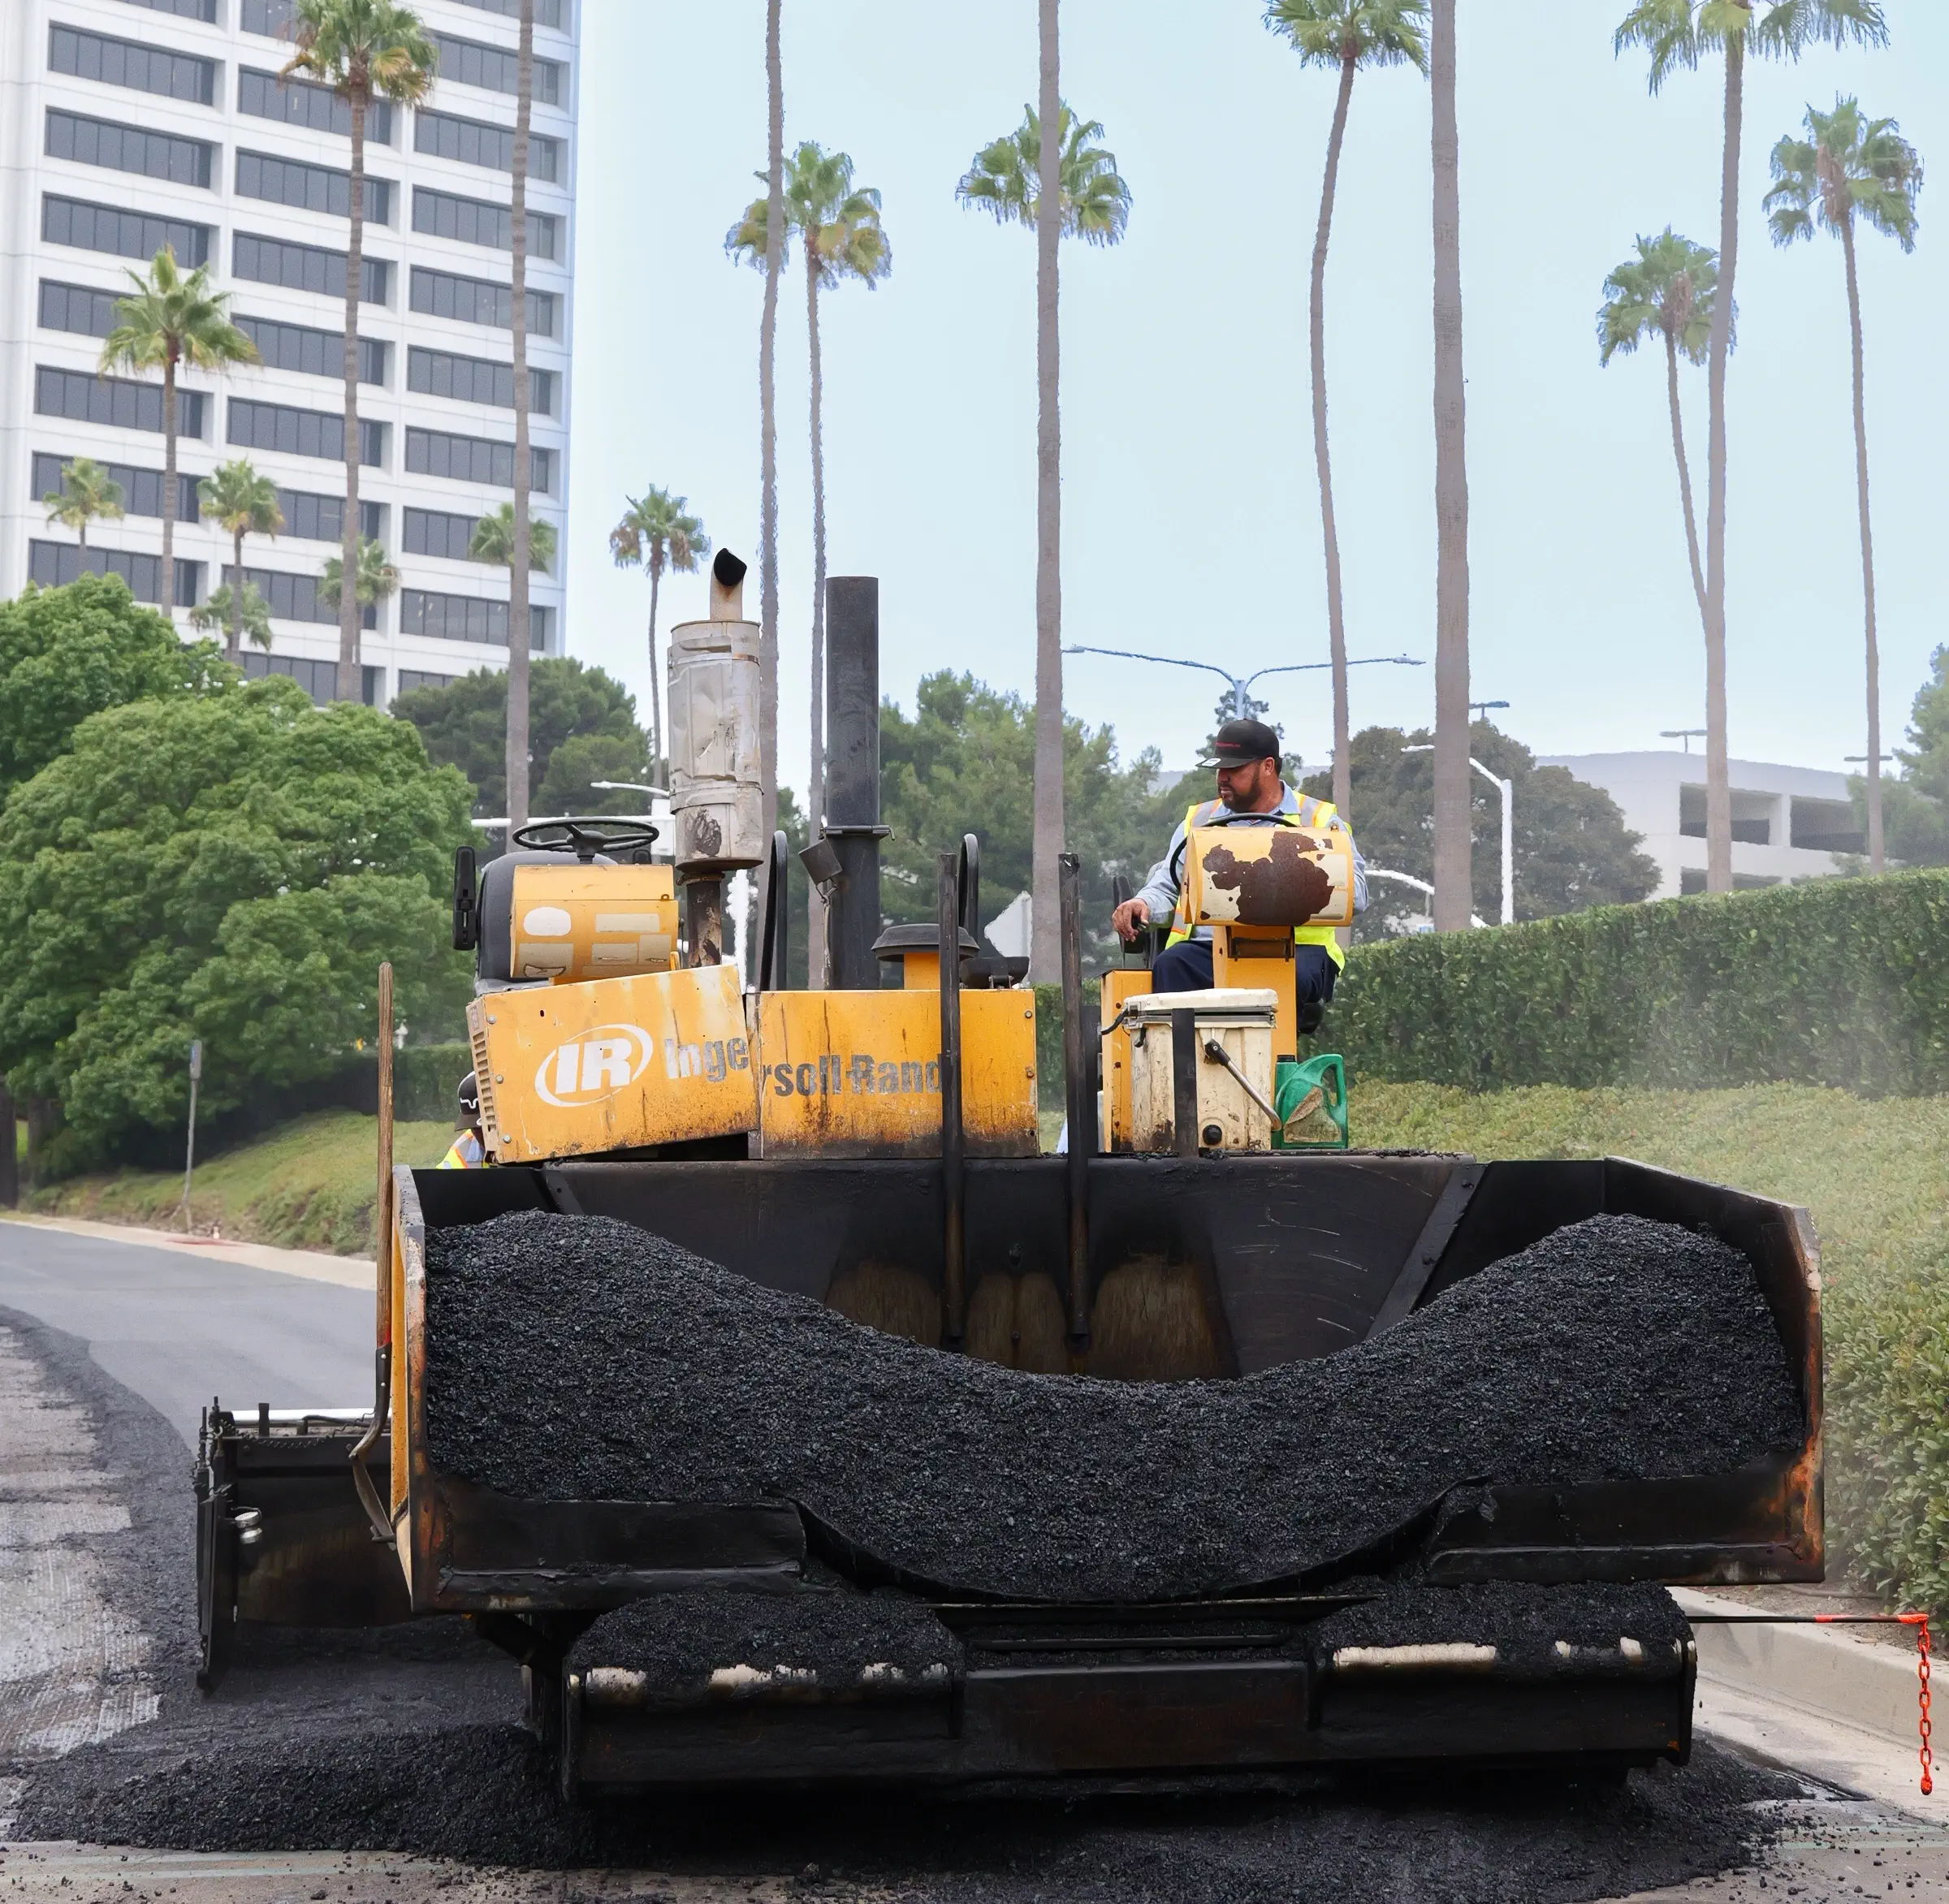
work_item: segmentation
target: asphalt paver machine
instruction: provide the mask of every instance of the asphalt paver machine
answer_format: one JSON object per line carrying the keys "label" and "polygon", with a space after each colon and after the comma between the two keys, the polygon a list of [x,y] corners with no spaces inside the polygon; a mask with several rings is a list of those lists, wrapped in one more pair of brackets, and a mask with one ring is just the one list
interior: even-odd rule
{"label": "asphalt paver machine", "polygon": [[[668,1697],[629,1666],[576,1654],[600,1615],[650,1595],[884,1588],[871,1555],[837,1553],[791,1500],[687,1498],[679,1479],[652,1499],[514,1497],[439,1467],[429,1432],[427,1235],[518,1211],[611,1217],[927,1348],[1051,1376],[1154,1383],[1231,1380],[1375,1337],[1486,1267],[1588,1215],[1624,1212],[1711,1232],[1751,1259],[1801,1401],[1799,1440],[1727,1472],[1477,1488],[1468,1511],[1435,1513],[1411,1531],[1418,1578],[1431,1584],[1806,1580],[1822,1574],[1818,1257],[1804,1211],[1616,1159],[1482,1164],[1462,1156],[1277,1148],[1264,1071],[1305,1034],[1277,985],[1234,984],[1273,1021],[1265,1039],[1124,1016],[1144,986],[1108,986],[1099,1024],[1083,1011],[1078,867],[1063,866],[1067,1153],[1039,1151],[1035,994],[979,947],[977,856],[944,857],[936,924],[883,931],[879,898],[877,585],[857,577],[831,583],[830,810],[808,866],[827,890],[828,989],[784,988],[782,848],[750,822],[755,742],[737,563],[720,556],[712,619],[672,640],[676,864],[647,864],[648,839],[611,821],[565,824],[457,882],[456,936],[479,960],[470,1028],[492,1168],[394,1170],[384,1149],[374,1405],[339,1417],[216,1409],[207,1421],[198,1492],[205,1683],[215,1683],[239,1622],[357,1625],[458,1613],[521,1659],[566,1789],[1048,1777],[1144,1782],[1281,1776],[1363,1763],[1638,1764],[1688,1751],[1695,1660],[1688,1642],[1558,1653],[1558,1670],[1538,1676],[1481,1647],[1380,1643],[1313,1657],[1295,1638],[1367,1593],[1378,1556],[1351,1554],[1318,1576],[1163,1603],[1009,1601],[918,1580],[898,1582],[957,1638],[938,1673],[763,1674],[727,1656],[706,1690]],[[1285,845],[1249,920],[1207,850],[1198,875],[1216,926],[1259,935],[1251,977],[1276,970],[1297,894],[1338,892],[1331,840]],[[751,992],[720,958],[725,871],[768,857],[771,900]],[[1158,1110],[1141,1125],[1117,1094],[1143,1091]],[[1160,1048],[1148,1084],[1133,1033]]]}

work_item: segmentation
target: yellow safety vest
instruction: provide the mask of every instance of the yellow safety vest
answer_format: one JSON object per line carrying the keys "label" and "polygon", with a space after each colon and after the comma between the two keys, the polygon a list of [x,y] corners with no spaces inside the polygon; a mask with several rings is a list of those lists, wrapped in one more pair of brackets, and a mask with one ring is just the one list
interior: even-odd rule
{"label": "yellow safety vest", "polygon": [[470,1129],[460,1133],[455,1140],[437,1168],[443,1169],[465,1169],[486,1168],[486,1159],[482,1141]]}
{"label": "yellow safety vest", "polygon": [[[1337,810],[1332,804],[1302,795],[1298,812],[1250,816],[1252,821],[1261,824],[1268,820],[1282,826],[1322,830],[1338,822]],[[1346,955],[1333,926],[1304,924],[1294,929],[1295,943],[1320,946],[1332,960],[1337,970],[1345,968]],[[1212,800],[1188,808],[1184,823],[1187,835],[1195,827],[1215,824],[1246,822],[1247,816],[1232,816],[1221,800]],[[1180,889],[1168,945],[1173,946],[1191,937],[1194,930],[1188,916],[1188,894],[1180,871]]]}

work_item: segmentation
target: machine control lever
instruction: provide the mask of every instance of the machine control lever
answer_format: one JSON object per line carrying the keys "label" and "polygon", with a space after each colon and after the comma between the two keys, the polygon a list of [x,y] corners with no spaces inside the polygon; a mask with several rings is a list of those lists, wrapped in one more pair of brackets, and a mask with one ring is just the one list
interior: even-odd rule
{"label": "machine control lever", "polygon": [[1208,1038],[1204,1043],[1204,1055],[1207,1061],[1218,1064],[1228,1071],[1255,1105],[1259,1107],[1277,1127],[1282,1122],[1276,1110],[1251,1083],[1235,1060],[1217,1038]]}

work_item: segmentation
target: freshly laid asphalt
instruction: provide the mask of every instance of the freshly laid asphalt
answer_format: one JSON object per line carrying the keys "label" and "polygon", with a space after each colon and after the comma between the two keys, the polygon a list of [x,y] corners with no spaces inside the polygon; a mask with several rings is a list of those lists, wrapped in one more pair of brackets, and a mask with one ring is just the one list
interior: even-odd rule
{"label": "freshly laid asphalt", "polygon": [[364,1290],[155,1247],[102,1241],[20,1222],[0,1221],[0,1303],[84,1341],[103,1371],[151,1404],[193,1446],[201,1410],[216,1396],[231,1407],[357,1407],[370,1403],[374,1298]]}

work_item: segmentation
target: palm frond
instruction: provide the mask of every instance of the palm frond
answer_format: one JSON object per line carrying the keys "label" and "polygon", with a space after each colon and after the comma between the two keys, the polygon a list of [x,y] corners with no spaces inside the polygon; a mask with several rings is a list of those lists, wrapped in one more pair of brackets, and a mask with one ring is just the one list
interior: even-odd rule
{"label": "palm frond", "polygon": [[1268,28],[1286,37],[1306,66],[1339,67],[1349,63],[1373,68],[1409,63],[1424,74],[1428,68],[1428,0],[1272,0],[1263,17]]}

